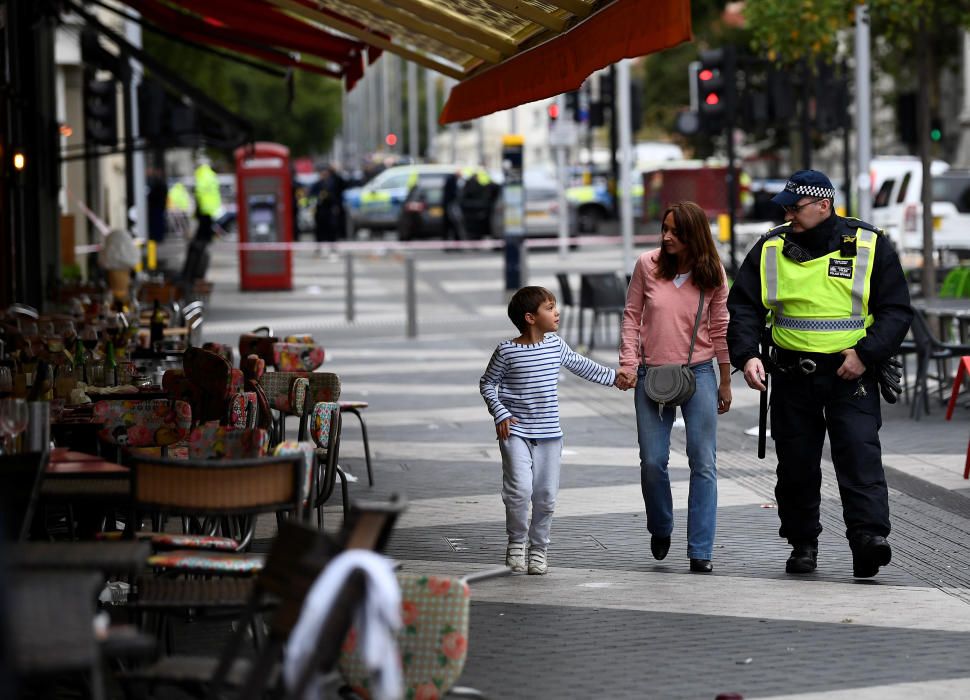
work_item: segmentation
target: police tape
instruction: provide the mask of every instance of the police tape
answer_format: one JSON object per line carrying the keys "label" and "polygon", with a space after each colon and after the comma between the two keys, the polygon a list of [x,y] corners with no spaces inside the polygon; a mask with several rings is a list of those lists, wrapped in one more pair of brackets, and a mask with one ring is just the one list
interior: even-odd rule
{"label": "police tape", "polygon": [[[315,252],[326,250],[335,253],[376,253],[439,250],[491,250],[506,248],[506,238],[455,241],[449,240],[397,241],[391,240],[323,242],[308,241],[258,243],[254,242],[214,241],[211,247],[221,252],[231,251],[266,252],[296,251]],[[567,237],[561,241],[568,247],[617,245],[623,242],[623,236],[588,235]],[[522,246],[528,249],[552,249],[560,247],[560,238],[556,236],[543,237],[521,237]],[[101,244],[80,244],[73,247],[77,255],[95,253],[101,250]],[[659,242],[659,234],[636,235],[632,239],[633,244],[650,244]],[[135,245],[142,246],[148,242],[143,239],[135,239]]]}

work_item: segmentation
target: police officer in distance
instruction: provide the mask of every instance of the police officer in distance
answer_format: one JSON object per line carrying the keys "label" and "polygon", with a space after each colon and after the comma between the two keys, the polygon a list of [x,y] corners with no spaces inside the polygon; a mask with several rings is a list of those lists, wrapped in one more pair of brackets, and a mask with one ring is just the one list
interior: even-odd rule
{"label": "police officer in distance", "polygon": [[[878,382],[907,332],[912,318],[909,293],[897,253],[878,229],[857,219],[840,217],[833,212],[835,191],[828,177],[816,170],[796,171],[772,201],[784,207],[786,223],[771,230],[747,254],[729,294],[728,345],[732,364],[742,370],[749,387],[765,392],[766,370],[771,372],[775,383],[771,398],[771,431],[778,461],[775,493],[781,525],[779,533],[793,548],[785,569],[792,574],[812,573],[817,566],[822,448],[827,428],[841,497],[846,531],[853,557],[853,576],[861,578],[874,576],[891,558],[888,496],[878,434],[881,423]],[[766,321],[770,327],[770,343],[760,344]],[[883,395],[890,401],[896,397],[883,385]]]}

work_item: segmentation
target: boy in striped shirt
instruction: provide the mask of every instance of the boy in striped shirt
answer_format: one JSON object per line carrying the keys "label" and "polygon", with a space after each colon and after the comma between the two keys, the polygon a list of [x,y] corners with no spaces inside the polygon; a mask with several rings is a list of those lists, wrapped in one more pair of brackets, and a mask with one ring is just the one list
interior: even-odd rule
{"label": "boy in striped shirt", "polygon": [[[604,385],[625,386],[625,379],[616,372],[576,353],[555,333],[560,325],[555,295],[545,288],[530,285],[517,291],[508,305],[508,315],[522,335],[498,344],[480,381],[480,391],[494,420],[502,457],[503,479],[502,497],[505,505],[508,540],[506,563],[513,571],[541,575],[547,572],[546,552],[559,482],[563,432],[559,424],[558,383],[560,367],[565,367],[581,378]],[[525,555],[527,538],[529,543],[528,568]],[[532,519],[529,525],[529,502],[532,506]]]}

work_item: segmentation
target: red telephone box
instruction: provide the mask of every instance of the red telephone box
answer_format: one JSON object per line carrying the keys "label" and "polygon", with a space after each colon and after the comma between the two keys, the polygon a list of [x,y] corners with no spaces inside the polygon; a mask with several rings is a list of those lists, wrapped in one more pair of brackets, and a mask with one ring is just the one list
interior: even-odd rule
{"label": "red telephone box", "polygon": [[[292,183],[288,148],[280,144],[265,142],[258,142],[235,150],[237,189],[237,223],[239,247],[240,289],[244,291],[259,290],[292,290],[292,252],[289,246],[293,239]],[[248,249],[245,244],[279,244],[263,249]]]}

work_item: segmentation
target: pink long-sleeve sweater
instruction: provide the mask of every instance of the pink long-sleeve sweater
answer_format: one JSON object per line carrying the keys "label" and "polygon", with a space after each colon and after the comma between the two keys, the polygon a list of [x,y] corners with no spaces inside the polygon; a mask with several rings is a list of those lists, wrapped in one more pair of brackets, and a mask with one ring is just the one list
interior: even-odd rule
{"label": "pink long-sleeve sweater", "polygon": [[[641,351],[646,365],[684,364],[687,360],[700,291],[689,279],[679,288],[672,281],[661,278],[656,272],[659,248],[643,253],[637,260],[628,290],[622,328],[619,365],[628,370],[640,364]],[[715,358],[719,364],[729,362],[726,334],[729,318],[726,304],[728,288],[726,281],[717,289],[706,293],[691,364],[695,364]]]}

